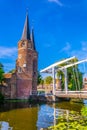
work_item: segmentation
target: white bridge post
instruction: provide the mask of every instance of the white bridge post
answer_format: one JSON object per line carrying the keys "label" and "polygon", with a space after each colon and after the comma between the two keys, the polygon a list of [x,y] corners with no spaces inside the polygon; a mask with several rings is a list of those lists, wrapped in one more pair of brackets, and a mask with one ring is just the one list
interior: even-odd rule
{"label": "white bridge post", "polygon": [[65,80],[65,91],[66,95],[68,91],[68,83],[67,74],[67,70],[68,69],[64,68]]}
{"label": "white bridge post", "polygon": [[53,101],[55,101],[55,67],[52,67],[52,71],[53,81]]}

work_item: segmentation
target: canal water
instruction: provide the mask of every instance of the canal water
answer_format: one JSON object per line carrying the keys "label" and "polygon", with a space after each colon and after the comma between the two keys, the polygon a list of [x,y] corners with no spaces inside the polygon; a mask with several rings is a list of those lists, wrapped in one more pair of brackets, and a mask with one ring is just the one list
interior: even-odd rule
{"label": "canal water", "polygon": [[[26,102],[23,102],[19,103],[8,103],[0,105],[0,130],[48,130],[46,129],[50,126],[52,126],[58,123],[57,118],[58,120],[58,116],[64,114],[65,112],[68,117],[69,113],[71,110],[79,112],[82,108],[84,105],[85,104],[78,103],[62,102],[50,104],[42,104],[38,105],[40,104],[34,105],[34,104],[32,105]],[[86,101],[85,103],[87,103]]]}

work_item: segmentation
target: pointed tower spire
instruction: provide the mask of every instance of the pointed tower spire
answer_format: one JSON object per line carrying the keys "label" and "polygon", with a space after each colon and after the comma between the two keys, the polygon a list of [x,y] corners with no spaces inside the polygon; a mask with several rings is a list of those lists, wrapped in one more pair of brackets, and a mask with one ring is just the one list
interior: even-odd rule
{"label": "pointed tower spire", "polygon": [[28,17],[28,13],[27,13],[25,22],[23,31],[21,40],[30,40],[30,35],[29,24]]}
{"label": "pointed tower spire", "polygon": [[31,42],[32,40],[33,49],[36,50],[34,37],[34,29],[32,27],[31,36]]}

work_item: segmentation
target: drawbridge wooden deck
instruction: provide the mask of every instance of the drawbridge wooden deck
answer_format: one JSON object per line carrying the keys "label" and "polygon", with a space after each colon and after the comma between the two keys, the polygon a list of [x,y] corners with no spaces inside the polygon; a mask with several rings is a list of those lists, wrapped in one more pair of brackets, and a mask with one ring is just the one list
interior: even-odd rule
{"label": "drawbridge wooden deck", "polygon": [[55,94],[57,97],[62,98],[76,98],[87,99],[87,91],[67,91],[67,93],[64,91],[56,91]]}

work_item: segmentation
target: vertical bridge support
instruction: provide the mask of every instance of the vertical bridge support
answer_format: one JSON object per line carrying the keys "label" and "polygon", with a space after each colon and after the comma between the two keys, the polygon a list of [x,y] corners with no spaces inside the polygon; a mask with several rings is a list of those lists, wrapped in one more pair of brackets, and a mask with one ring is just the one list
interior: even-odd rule
{"label": "vertical bridge support", "polygon": [[64,68],[65,81],[65,92],[67,95],[68,89],[68,84],[67,81],[68,83],[67,74],[67,68]]}
{"label": "vertical bridge support", "polygon": [[52,71],[53,81],[53,101],[57,100],[56,99],[55,96],[55,88],[56,90],[55,83],[55,67],[52,67]]}

